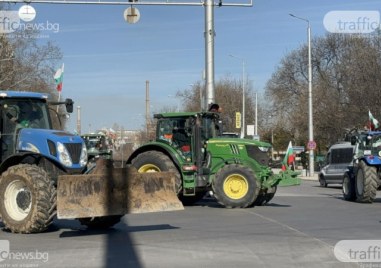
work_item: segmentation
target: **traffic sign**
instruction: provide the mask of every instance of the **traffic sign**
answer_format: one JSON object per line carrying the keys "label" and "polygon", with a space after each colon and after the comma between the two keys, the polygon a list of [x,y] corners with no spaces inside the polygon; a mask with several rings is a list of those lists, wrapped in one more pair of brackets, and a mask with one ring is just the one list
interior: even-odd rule
{"label": "traffic sign", "polygon": [[314,141],[309,141],[307,144],[307,149],[310,150],[315,150],[316,148],[316,142]]}
{"label": "traffic sign", "polygon": [[128,23],[133,24],[138,22],[140,18],[140,13],[138,9],[134,7],[128,7],[124,12],[124,18]]}
{"label": "traffic sign", "polygon": [[235,113],[236,117],[236,128],[241,128],[241,113],[239,112],[237,112]]}

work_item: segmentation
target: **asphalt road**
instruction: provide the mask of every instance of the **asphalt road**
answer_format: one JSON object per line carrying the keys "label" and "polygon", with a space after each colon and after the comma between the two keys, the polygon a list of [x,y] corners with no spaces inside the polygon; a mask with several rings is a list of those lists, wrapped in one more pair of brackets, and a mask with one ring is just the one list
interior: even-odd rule
{"label": "asphalt road", "polygon": [[[298,186],[279,188],[275,198],[266,206],[247,209],[226,209],[221,207],[211,199],[206,199],[192,207],[186,207],[186,211],[128,215],[114,228],[107,231],[88,231],[76,221],[56,220],[47,232],[41,234],[23,235],[0,231],[0,267],[126,267],[130,268],[151,267],[209,267],[232,267],[236,268],[245,267],[360,267],[359,265],[339,262],[333,254],[334,245],[339,241],[345,239],[381,239],[381,198],[372,204],[360,204],[343,201],[340,187],[331,186],[327,188],[320,188],[317,181],[302,181],[302,185]],[[7,258],[1,256],[1,249],[5,244],[9,240],[10,252]]]}

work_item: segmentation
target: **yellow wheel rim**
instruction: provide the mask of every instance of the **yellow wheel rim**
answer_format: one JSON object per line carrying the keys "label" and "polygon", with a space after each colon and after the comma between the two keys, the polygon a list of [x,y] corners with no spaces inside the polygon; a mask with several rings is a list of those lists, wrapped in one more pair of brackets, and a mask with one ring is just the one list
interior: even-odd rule
{"label": "yellow wheel rim", "polygon": [[140,173],[146,173],[155,172],[159,172],[161,171],[160,168],[153,164],[146,164],[142,166],[138,169],[139,174]]}
{"label": "yellow wheel rim", "polygon": [[232,174],[227,177],[224,182],[223,187],[224,191],[227,196],[228,197],[232,199],[240,199],[244,197],[248,192],[249,186],[248,182],[244,176],[237,174]]}

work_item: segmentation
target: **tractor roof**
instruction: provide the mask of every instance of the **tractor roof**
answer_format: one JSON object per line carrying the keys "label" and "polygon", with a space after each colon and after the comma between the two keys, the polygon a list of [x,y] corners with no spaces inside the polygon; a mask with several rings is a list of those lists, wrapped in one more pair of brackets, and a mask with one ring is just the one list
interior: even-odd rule
{"label": "tractor roof", "polygon": [[0,98],[27,98],[44,99],[48,99],[49,95],[50,94],[44,93],[33,92],[17,91],[0,91]]}
{"label": "tractor roof", "polygon": [[200,115],[212,115],[217,113],[205,112],[168,112],[170,113],[164,113],[156,114],[155,113],[154,118],[160,119],[161,118],[169,118],[188,117]]}

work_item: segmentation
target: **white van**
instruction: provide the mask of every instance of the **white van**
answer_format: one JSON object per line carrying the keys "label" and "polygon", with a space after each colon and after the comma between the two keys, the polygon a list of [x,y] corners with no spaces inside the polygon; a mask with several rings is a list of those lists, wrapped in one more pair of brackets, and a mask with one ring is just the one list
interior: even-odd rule
{"label": "white van", "polygon": [[326,156],[326,161],[324,166],[321,170],[319,174],[319,180],[320,186],[325,187],[329,184],[342,184],[343,180],[343,176],[348,167],[352,162],[354,155],[354,151],[355,147],[349,142],[344,142],[335,144],[330,147]]}

